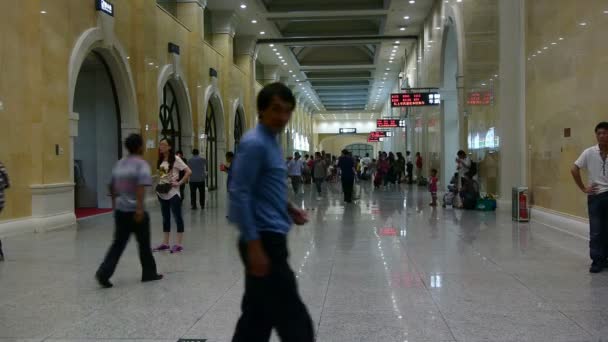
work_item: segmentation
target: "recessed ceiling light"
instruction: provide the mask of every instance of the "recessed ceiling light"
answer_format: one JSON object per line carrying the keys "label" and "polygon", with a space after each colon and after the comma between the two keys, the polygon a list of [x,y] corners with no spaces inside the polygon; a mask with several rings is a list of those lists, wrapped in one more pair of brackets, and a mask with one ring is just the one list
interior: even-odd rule
{"label": "recessed ceiling light", "polygon": [[276,52],[278,50],[275,48],[271,49]]}
{"label": "recessed ceiling light", "polygon": [[390,71],[390,68],[386,68],[386,71]]}
{"label": "recessed ceiling light", "polygon": [[462,2],[462,0],[457,0],[458,3]]}
{"label": "recessed ceiling light", "polygon": [[293,70],[289,70],[289,73],[293,73]]}
{"label": "recessed ceiling light", "polygon": [[486,86],[486,83],[483,83],[480,85],[485,86]]}
{"label": "recessed ceiling light", "polygon": [[268,46],[273,47],[274,47],[274,44],[271,44]]}
{"label": "recessed ceiling light", "polygon": [[384,75],[388,75],[388,73],[384,73]]}
{"label": "recessed ceiling light", "polygon": [[257,22],[258,21],[254,19],[250,21],[252,22],[250,23],[256,24]]}
{"label": "recessed ceiling light", "polygon": [[278,52],[274,53],[278,56],[280,56],[280,53]]}
{"label": "recessed ceiling light", "polygon": [[285,65],[285,66],[289,64],[287,63],[282,64]]}
{"label": "recessed ceiling light", "polygon": [[586,22],[582,22],[578,24],[581,26],[587,26],[587,23]]}
{"label": "recessed ceiling light", "polygon": [[415,0],[410,0],[409,2],[410,4],[414,4],[415,2]]}
{"label": "recessed ceiling light", "polygon": [[557,43],[556,42],[552,42],[551,45],[557,45]]}
{"label": "recessed ceiling light", "polygon": [[242,9],[246,9],[247,7],[247,5],[243,4],[241,4],[240,7]]}
{"label": "recessed ceiling light", "polygon": [[407,29],[404,27],[400,27],[400,31],[404,31]]}
{"label": "recessed ceiling light", "polygon": [[45,14],[48,12],[44,10],[41,10],[40,12],[41,14]]}
{"label": "recessed ceiling light", "polygon": [[434,28],[437,30],[441,30],[441,27],[437,26],[439,27]]}
{"label": "recessed ceiling light", "polygon": [[545,49],[545,50],[549,48],[547,47],[542,48]]}
{"label": "recessed ceiling light", "polygon": [[400,41],[398,40],[394,42],[396,43],[394,44],[400,44]]}
{"label": "recessed ceiling light", "polygon": [[148,65],[152,66],[155,64],[153,62],[149,62]]}
{"label": "recessed ceiling light", "polygon": [[603,12],[604,14],[608,14],[608,10],[604,10]]}
{"label": "recessed ceiling light", "polygon": [[130,56],[127,56],[126,59],[130,59]]}
{"label": "recessed ceiling light", "polygon": [[534,54],[533,53],[532,57],[536,57],[538,55]]}
{"label": "recessed ceiling light", "polygon": [[261,35],[265,35],[265,31],[261,31],[260,34]]}
{"label": "recessed ceiling light", "polygon": [[389,63],[393,63],[393,60],[389,60]]}
{"label": "recessed ceiling light", "polygon": [[406,20],[409,20],[410,18],[410,16],[404,16],[405,21]]}
{"label": "recessed ceiling light", "polygon": [[499,76],[496,74],[493,76],[497,78]]}

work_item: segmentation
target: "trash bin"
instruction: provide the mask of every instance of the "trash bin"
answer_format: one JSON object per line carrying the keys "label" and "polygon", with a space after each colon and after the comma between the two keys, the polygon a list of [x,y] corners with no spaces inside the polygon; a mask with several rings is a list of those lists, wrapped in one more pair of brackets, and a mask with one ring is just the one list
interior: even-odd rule
{"label": "trash bin", "polygon": [[530,218],[529,197],[528,188],[526,187],[514,187],[512,190],[512,220],[520,222],[529,222]]}

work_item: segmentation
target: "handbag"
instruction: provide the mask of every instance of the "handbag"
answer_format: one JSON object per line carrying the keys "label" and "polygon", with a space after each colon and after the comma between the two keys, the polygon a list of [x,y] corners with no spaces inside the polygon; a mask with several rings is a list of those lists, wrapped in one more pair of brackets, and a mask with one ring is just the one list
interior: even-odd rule
{"label": "handbag", "polygon": [[172,187],[172,185],[167,183],[162,183],[164,184],[157,184],[156,188],[155,189],[157,193],[162,194],[168,194]]}

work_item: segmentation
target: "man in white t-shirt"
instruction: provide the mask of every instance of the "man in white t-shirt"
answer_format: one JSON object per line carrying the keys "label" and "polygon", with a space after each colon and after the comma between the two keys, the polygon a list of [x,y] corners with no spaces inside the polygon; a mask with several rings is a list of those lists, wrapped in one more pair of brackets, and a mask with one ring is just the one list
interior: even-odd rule
{"label": "man in white t-shirt", "polygon": [[[608,266],[608,162],[608,122],[601,122],[596,127],[595,131],[598,144],[585,150],[576,161],[571,171],[576,184],[581,190],[588,195],[588,208],[590,224],[590,256],[592,260],[592,264],[590,268],[590,273],[598,273]],[[580,170],[585,168],[588,172],[589,184],[585,185],[582,180]]]}

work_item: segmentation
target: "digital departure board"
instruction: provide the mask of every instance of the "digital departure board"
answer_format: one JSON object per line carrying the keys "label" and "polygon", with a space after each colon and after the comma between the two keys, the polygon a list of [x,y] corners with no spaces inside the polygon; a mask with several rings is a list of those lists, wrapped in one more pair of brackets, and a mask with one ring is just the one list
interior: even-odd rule
{"label": "digital departure board", "polygon": [[406,125],[405,120],[395,119],[378,119],[377,122],[377,128],[393,128],[406,127]]}
{"label": "digital departure board", "polygon": [[368,136],[368,140],[366,141],[371,142],[383,142],[385,138],[384,137],[372,136],[370,136],[372,135]]}
{"label": "digital departure board", "polygon": [[401,93],[391,94],[391,107],[407,107],[430,106],[435,106],[440,104],[441,98],[439,93],[435,92],[427,92],[425,93]]}
{"label": "digital departure board", "polygon": [[492,104],[493,96],[492,92],[471,92],[468,94],[467,103],[469,105],[488,105]]}
{"label": "digital departure board", "polygon": [[375,132],[370,132],[369,136],[372,137],[393,137],[393,132],[389,131],[373,131]]}

